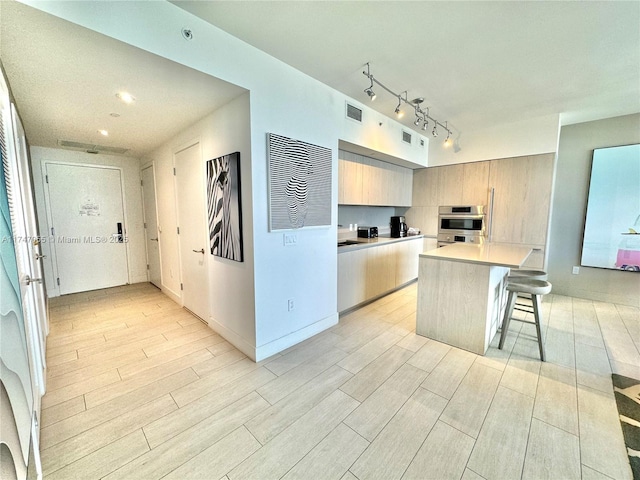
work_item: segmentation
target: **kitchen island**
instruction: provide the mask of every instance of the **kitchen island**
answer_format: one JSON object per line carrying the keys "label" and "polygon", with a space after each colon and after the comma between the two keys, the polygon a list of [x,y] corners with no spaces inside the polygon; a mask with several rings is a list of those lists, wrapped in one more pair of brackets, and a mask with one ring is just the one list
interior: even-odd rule
{"label": "kitchen island", "polygon": [[532,252],[531,248],[486,243],[481,245],[455,243],[420,254],[419,263],[416,333],[441,342],[482,355],[485,353],[500,323],[502,299],[504,284],[510,268],[520,268]]}

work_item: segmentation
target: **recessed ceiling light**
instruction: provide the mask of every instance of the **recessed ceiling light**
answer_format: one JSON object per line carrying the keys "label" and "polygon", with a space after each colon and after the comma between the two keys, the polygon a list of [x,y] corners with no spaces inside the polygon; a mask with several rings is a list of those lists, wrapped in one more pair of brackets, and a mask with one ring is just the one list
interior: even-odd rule
{"label": "recessed ceiling light", "polygon": [[129,104],[135,101],[135,97],[133,97],[130,93],[126,92],[118,92],[115,96],[125,103]]}
{"label": "recessed ceiling light", "polygon": [[104,129],[100,129],[99,131],[98,129],[98,133],[99,133],[104,136],[108,136],[109,135],[108,131]]}

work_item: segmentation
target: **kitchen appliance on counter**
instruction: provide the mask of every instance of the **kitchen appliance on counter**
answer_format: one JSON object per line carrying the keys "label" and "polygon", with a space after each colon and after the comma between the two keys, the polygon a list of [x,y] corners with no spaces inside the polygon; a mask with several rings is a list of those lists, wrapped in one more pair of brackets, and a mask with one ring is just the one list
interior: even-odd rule
{"label": "kitchen appliance on counter", "polygon": [[390,236],[393,238],[401,238],[407,236],[408,228],[404,216],[392,216],[390,220]]}
{"label": "kitchen appliance on counter", "polygon": [[378,227],[376,226],[359,226],[357,232],[357,237],[362,238],[377,238],[378,236]]}
{"label": "kitchen appliance on counter", "polygon": [[486,239],[486,220],[485,207],[481,205],[479,206],[440,206],[438,220],[438,247],[459,242],[463,243],[480,244],[484,243]]}

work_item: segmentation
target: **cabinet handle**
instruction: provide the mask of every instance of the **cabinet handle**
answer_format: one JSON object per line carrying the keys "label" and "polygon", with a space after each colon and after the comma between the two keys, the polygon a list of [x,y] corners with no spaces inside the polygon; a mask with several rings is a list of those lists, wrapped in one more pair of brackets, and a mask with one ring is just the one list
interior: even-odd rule
{"label": "cabinet handle", "polygon": [[488,228],[487,237],[489,242],[491,242],[492,238],[493,211],[494,202],[495,188],[491,187],[489,191],[489,201],[488,224]]}

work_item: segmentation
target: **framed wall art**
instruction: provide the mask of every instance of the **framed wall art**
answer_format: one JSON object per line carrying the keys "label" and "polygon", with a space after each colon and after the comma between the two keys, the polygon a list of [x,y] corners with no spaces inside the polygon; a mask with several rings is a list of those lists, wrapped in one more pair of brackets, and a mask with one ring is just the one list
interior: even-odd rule
{"label": "framed wall art", "polygon": [[210,254],[239,262],[243,262],[243,248],[241,202],[240,163],[240,152],[230,154],[207,161],[207,184],[208,218],[210,245]]}
{"label": "framed wall art", "polygon": [[275,134],[269,133],[267,136],[268,148],[269,196],[269,208],[270,230],[284,230],[308,227],[331,226],[331,218],[332,151],[328,148],[315,145]]}

